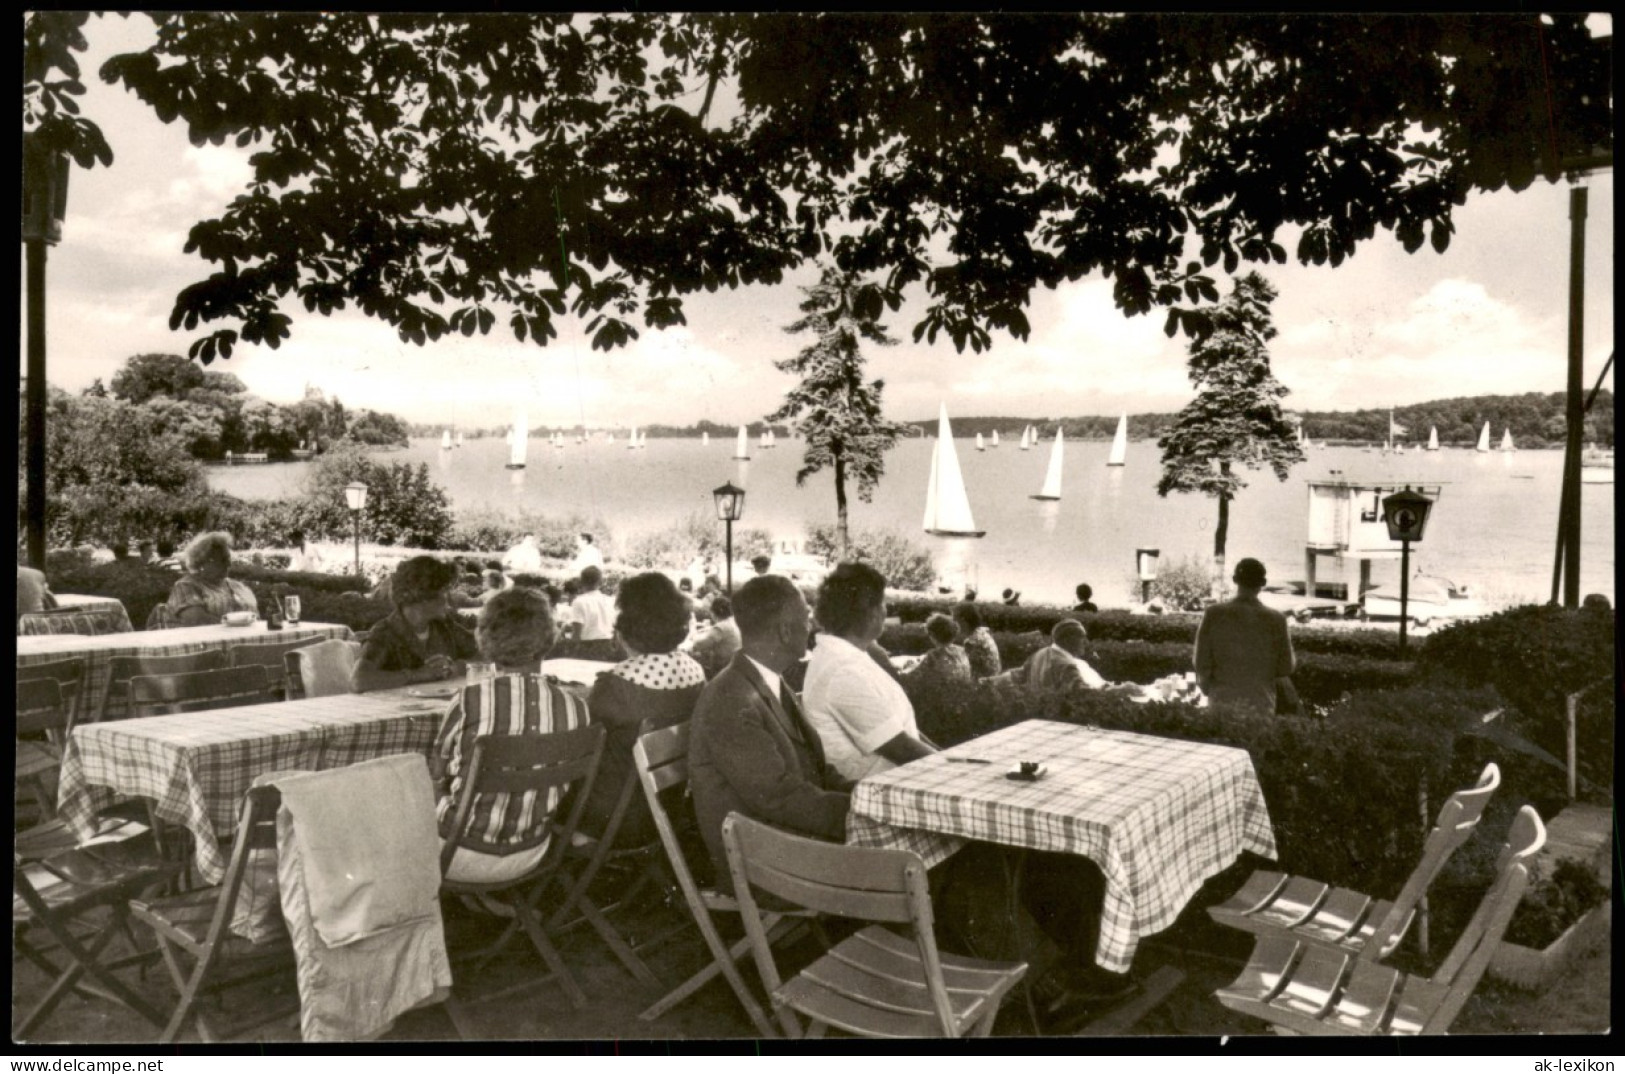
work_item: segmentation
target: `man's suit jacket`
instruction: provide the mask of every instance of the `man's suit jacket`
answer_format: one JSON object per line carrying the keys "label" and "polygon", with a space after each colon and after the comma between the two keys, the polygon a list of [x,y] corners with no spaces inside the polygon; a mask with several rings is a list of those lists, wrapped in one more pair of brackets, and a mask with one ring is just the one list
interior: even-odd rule
{"label": "man's suit jacket", "polygon": [[719,890],[732,891],[721,831],[723,820],[731,810],[786,830],[842,842],[850,797],[844,782],[825,762],[820,740],[798,712],[788,712],[742,652],[701,693],[692,718],[689,755],[690,785],[697,821],[714,865]]}

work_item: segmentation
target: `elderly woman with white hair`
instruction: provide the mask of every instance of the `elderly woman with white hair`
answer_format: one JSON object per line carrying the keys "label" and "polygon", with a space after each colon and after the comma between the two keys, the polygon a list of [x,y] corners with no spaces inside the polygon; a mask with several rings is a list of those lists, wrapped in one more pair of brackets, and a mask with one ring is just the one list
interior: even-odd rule
{"label": "elderly woman with white hair", "polygon": [[194,626],[216,624],[227,614],[240,611],[258,612],[258,601],[249,586],[228,577],[233,545],[231,536],[223,531],[200,534],[183,550],[182,561],[188,572],[173,586],[167,602],[169,622],[177,626]]}

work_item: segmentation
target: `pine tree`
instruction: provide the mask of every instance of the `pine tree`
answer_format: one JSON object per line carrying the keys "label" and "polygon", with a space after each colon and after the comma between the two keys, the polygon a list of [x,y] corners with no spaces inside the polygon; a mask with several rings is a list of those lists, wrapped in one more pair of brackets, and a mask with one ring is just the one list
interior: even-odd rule
{"label": "pine tree", "polygon": [[1213,310],[1213,333],[1190,346],[1189,372],[1198,394],[1178,414],[1173,425],[1159,440],[1164,468],[1156,489],[1161,497],[1173,492],[1199,492],[1218,498],[1219,512],[1214,537],[1215,590],[1222,594],[1226,587],[1225,555],[1230,502],[1245,485],[1236,467],[1255,469],[1268,465],[1283,482],[1294,464],[1305,460],[1293,426],[1279,404],[1289,391],[1271,373],[1266,343],[1276,335],[1269,309],[1278,292],[1256,272],[1236,280],[1232,293]]}
{"label": "pine tree", "polygon": [[791,358],[774,362],[777,369],[801,378],[787,394],[783,405],[767,417],[766,421],[795,420],[806,440],[802,466],[795,476],[799,487],[811,475],[828,467],[833,468],[840,553],[844,559],[849,548],[847,480],[855,479],[860,499],[870,503],[875,487],[884,472],[884,455],[895,443],[904,426],[881,417],[882,380],[865,382],[860,340],[882,346],[896,345],[879,319],[886,302],[882,288],[841,270],[825,267],[818,285],[802,289],[806,296],[799,308],[805,316],[785,328],[787,334],[816,333],[817,339]]}

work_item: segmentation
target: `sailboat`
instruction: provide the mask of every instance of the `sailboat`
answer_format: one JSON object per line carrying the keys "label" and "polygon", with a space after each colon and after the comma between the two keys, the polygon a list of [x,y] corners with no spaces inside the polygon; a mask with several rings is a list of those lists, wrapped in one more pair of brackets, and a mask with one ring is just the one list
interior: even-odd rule
{"label": "sailboat", "polygon": [[453,447],[452,435],[449,429],[444,429],[442,433],[440,448],[443,450],[447,450]]}
{"label": "sailboat", "polygon": [[759,438],[759,447],[764,450],[775,446],[773,433],[771,429],[764,429]]}
{"label": "sailboat", "polygon": [[981,433],[977,433],[975,439],[975,449],[980,452],[986,450],[984,438]]}
{"label": "sailboat", "polygon": [[1030,450],[1033,442],[1033,429],[1029,424],[1023,431],[1019,447],[1020,450],[1025,451]]}
{"label": "sailboat", "polygon": [[455,438],[455,448],[461,448],[464,443],[464,435],[462,431],[457,431]]}
{"label": "sailboat", "polygon": [[643,430],[638,434],[637,448],[644,451],[647,447],[647,431]]}
{"label": "sailboat", "polygon": [[627,445],[627,450],[636,450],[639,445],[639,432],[638,427],[634,426],[629,437]]}
{"label": "sailboat", "polygon": [[1509,453],[1516,450],[1509,426],[1504,430],[1504,434],[1500,444],[1500,451]]}
{"label": "sailboat", "polygon": [[1040,500],[1059,500],[1061,495],[1063,446],[1063,433],[1058,425],[1043,486],[1039,492],[1029,498]]}
{"label": "sailboat", "polygon": [[732,457],[737,460],[746,460],[750,458],[748,450],[748,432],[746,426],[741,425],[738,430],[735,450]]}
{"label": "sailboat", "polygon": [[1487,420],[1482,429],[1475,448],[1477,452],[1484,453],[1490,451],[1490,424]]}
{"label": "sailboat", "polygon": [[956,452],[944,402],[939,411],[938,435],[934,444],[924,520],[924,531],[934,536],[983,537],[986,531],[975,527]]}
{"label": "sailboat", "polygon": [[1108,467],[1120,467],[1125,465],[1126,457],[1127,432],[1126,413],[1120,417],[1111,446],[1107,463]]}
{"label": "sailboat", "polygon": [[1436,426],[1430,426],[1430,432],[1426,450],[1431,452],[1440,450],[1439,440],[1437,434]]}
{"label": "sailboat", "polygon": [[524,411],[515,411],[515,416],[509,435],[510,458],[505,468],[511,470],[525,469],[528,444],[528,432]]}
{"label": "sailboat", "polygon": [[1000,446],[1000,438],[999,433],[996,429],[991,432],[991,435],[989,445],[991,448],[996,449]]}
{"label": "sailboat", "polygon": [[709,446],[709,432],[702,432],[702,446]]}

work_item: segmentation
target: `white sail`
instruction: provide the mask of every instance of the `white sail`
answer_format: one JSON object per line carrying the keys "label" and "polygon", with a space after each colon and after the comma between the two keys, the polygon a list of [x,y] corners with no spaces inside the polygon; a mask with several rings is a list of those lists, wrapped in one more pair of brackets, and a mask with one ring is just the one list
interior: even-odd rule
{"label": "white sail", "polygon": [[629,437],[627,445],[627,450],[635,450],[639,445],[639,432],[638,427],[634,426]]}
{"label": "white sail", "polygon": [[771,428],[767,430],[767,447],[772,448],[776,448],[776,433]]}
{"label": "white sail", "polygon": [[1127,430],[1126,413],[1120,417],[1111,446],[1107,466],[1124,466],[1126,458]]}
{"label": "white sail", "polygon": [[1059,500],[1061,496],[1063,448],[1063,433],[1058,425],[1043,486],[1040,492],[1030,498],[1042,500]]}
{"label": "white sail", "polygon": [[989,446],[996,449],[1000,446],[1000,438],[998,430],[993,430],[991,434]]}
{"label": "white sail", "polygon": [[1440,448],[1436,427],[1431,425],[1426,451],[1438,451]]}
{"label": "white sail", "polygon": [[1481,431],[1476,447],[1476,452],[1488,452],[1490,449],[1490,423],[1486,421]]}
{"label": "white sail", "polygon": [[750,456],[748,450],[749,446],[747,426],[741,425],[738,430],[735,452],[732,457],[737,460],[748,460]]}
{"label": "white sail", "polygon": [[985,451],[986,447],[983,435],[981,433],[977,433],[975,439],[975,447],[977,451]]}
{"label": "white sail", "polygon": [[1506,427],[1499,449],[1503,452],[1512,452],[1516,450],[1511,432],[1510,427]]}
{"label": "white sail", "polygon": [[449,429],[442,431],[441,443],[440,445],[441,449],[450,449],[452,446],[452,435]]}
{"label": "white sail", "polygon": [[525,468],[528,443],[528,430],[524,410],[517,410],[515,414],[509,437],[510,458],[505,468],[518,470]]}
{"label": "white sail", "polygon": [[964,484],[944,402],[939,411],[938,435],[934,445],[923,528],[928,534],[944,536],[982,537],[986,532],[976,528]]}
{"label": "white sail", "polygon": [[455,439],[455,446],[459,448],[463,446],[464,440],[464,435],[462,431],[457,431]]}
{"label": "white sail", "polygon": [[702,432],[702,446],[709,446],[709,432]]}
{"label": "white sail", "polygon": [[1020,450],[1026,451],[1031,449],[1033,441],[1033,430],[1029,424],[1023,431],[1019,446]]}

